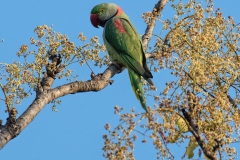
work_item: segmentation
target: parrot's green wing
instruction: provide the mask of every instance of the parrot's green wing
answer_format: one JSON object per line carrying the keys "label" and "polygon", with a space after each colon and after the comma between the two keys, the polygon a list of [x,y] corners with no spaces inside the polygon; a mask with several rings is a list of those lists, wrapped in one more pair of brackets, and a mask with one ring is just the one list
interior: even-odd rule
{"label": "parrot's green wing", "polygon": [[128,71],[132,88],[137,98],[140,102],[142,107],[147,111],[148,111],[142,83],[141,78],[142,76],[152,86],[154,85],[150,78],[154,78],[146,64],[146,58],[141,39],[137,32],[129,20],[127,16],[120,7],[114,4],[110,3],[103,3],[96,6],[92,9],[90,18],[91,22],[94,27],[98,27],[99,26],[104,27],[103,35],[104,43],[108,52],[110,58],[112,62],[119,62],[128,69]]}
{"label": "parrot's green wing", "polygon": [[105,38],[110,45],[114,48],[123,60],[122,63],[139,75],[141,75],[146,80],[153,77],[151,73],[146,65],[146,60],[142,45],[142,43],[140,37],[131,23],[128,19],[116,17],[117,18],[113,18],[106,23],[105,30]]}

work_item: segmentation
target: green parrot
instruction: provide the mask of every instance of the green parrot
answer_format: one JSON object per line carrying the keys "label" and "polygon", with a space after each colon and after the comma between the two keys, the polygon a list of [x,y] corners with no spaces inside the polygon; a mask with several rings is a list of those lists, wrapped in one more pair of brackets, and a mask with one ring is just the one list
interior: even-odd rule
{"label": "green parrot", "polygon": [[97,5],[91,10],[91,14],[90,18],[91,22],[94,27],[98,28],[98,26],[104,27],[103,35],[104,43],[105,45],[111,60],[114,63],[121,64],[128,69],[128,71],[132,87],[133,90],[137,98],[140,102],[143,109],[147,111],[147,106],[142,84],[141,80],[141,76],[151,85],[153,86],[153,83],[150,78],[154,78],[146,64],[146,58],[141,39],[139,35],[127,16],[120,7],[115,4],[111,3],[103,3],[98,5]]}

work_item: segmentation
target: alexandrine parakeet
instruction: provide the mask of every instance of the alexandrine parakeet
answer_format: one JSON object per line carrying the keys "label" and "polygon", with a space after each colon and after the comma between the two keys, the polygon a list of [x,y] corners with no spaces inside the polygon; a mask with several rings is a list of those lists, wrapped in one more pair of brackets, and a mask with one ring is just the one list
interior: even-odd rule
{"label": "alexandrine parakeet", "polygon": [[128,71],[132,87],[133,90],[137,98],[140,102],[143,109],[147,111],[147,106],[141,81],[142,76],[150,85],[154,85],[150,78],[154,78],[146,64],[146,58],[141,39],[139,35],[127,16],[120,7],[115,4],[111,3],[103,3],[98,5],[97,5],[92,9],[90,18],[91,22],[94,27],[98,28],[98,26],[104,27],[103,35],[104,43],[111,59],[113,63],[114,62],[120,63],[128,69]]}

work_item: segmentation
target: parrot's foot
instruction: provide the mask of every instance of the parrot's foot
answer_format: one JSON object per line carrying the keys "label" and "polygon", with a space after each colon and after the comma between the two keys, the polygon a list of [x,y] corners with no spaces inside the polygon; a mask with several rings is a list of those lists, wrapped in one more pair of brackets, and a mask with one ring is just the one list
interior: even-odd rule
{"label": "parrot's foot", "polygon": [[114,63],[113,61],[111,65],[113,65],[117,67],[118,71],[117,73],[121,73],[125,68],[122,64],[117,61],[114,61]]}

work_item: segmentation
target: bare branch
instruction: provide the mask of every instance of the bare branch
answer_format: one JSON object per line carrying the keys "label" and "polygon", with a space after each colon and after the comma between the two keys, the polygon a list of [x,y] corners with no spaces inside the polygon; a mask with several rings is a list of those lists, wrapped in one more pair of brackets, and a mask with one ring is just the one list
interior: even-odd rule
{"label": "bare branch", "polygon": [[230,103],[232,104],[234,108],[238,109],[238,107],[234,99],[231,99],[233,98],[229,95],[227,95],[227,99],[228,98]]}
{"label": "bare branch", "polygon": [[[92,91],[96,92],[104,89],[107,85],[113,83],[109,79],[115,75],[119,70],[118,66],[114,64],[111,65],[101,74],[91,76],[91,80],[84,82],[74,82],[70,83],[51,89],[56,75],[66,66],[61,66],[61,57],[50,56],[51,63],[46,66],[47,73],[44,73],[44,77],[40,83],[39,81],[38,87],[36,93],[36,97],[30,106],[26,110],[19,118],[15,119],[15,122],[10,124],[8,123],[0,127],[0,149],[4,147],[8,142],[19,134],[26,128],[28,124],[30,124],[37,115],[44,107],[48,103],[60,97],[70,94],[74,94],[80,92],[87,92]],[[169,0],[160,0],[155,6],[153,10],[153,14],[155,18],[152,19],[151,25],[147,26],[145,33],[142,38],[143,42],[143,46],[146,48],[151,38],[154,26],[155,26],[156,19],[159,15],[165,5]],[[153,54],[146,57],[149,58],[154,58]],[[16,116],[16,113],[14,111],[14,116]]]}
{"label": "bare branch", "polygon": [[9,114],[10,112],[10,107],[6,93],[6,92],[3,86],[0,84],[0,88],[1,88],[4,94],[5,98],[5,100],[4,100],[7,107],[7,110]]}
{"label": "bare branch", "polygon": [[215,151],[214,150],[216,149],[213,149],[211,150],[204,141],[203,136],[202,138],[202,133],[200,131],[198,127],[194,122],[188,112],[185,111],[185,109],[182,109],[182,112],[185,118],[188,122],[189,123],[188,128],[189,130],[193,135],[201,148],[206,156],[210,159],[213,160],[217,160],[217,156]]}
{"label": "bare branch", "polygon": [[157,55],[157,53],[146,53],[145,55],[146,59],[153,58],[155,58]]}
{"label": "bare branch", "polygon": [[101,74],[92,77],[92,80],[89,80],[85,82],[74,82],[57,87],[53,89],[48,90],[44,90],[43,92],[39,94],[33,102],[22,115],[19,118],[18,117],[14,126],[14,132],[10,132],[11,127],[7,124],[3,126],[0,127],[0,148],[3,148],[7,143],[8,142],[19,134],[27,125],[31,123],[31,122],[44,107],[47,104],[57,98],[70,94],[72,94],[80,92],[99,91],[103,89],[108,85],[109,81],[110,78],[114,76],[117,72],[118,70],[116,66],[115,65],[111,65],[103,72],[105,73]]}
{"label": "bare branch", "polygon": [[147,30],[146,28],[145,33],[142,37],[142,42],[145,49],[145,51],[147,47],[150,40],[152,36],[153,29],[154,29],[157,17],[159,16],[167,2],[169,1],[167,0],[159,0],[158,2],[153,9],[152,14],[153,12],[154,17],[151,20],[151,24],[147,26]]}

